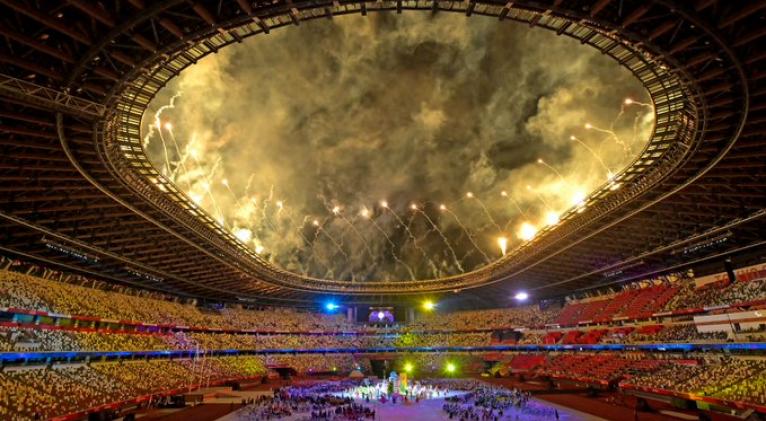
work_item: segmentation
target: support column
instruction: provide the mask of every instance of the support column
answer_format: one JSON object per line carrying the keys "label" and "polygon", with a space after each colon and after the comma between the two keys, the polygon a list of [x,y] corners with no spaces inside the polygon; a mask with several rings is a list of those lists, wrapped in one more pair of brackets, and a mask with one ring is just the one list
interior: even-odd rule
{"label": "support column", "polygon": [[414,307],[408,307],[406,313],[406,317],[405,321],[408,325],[415,322],[415,311]]}

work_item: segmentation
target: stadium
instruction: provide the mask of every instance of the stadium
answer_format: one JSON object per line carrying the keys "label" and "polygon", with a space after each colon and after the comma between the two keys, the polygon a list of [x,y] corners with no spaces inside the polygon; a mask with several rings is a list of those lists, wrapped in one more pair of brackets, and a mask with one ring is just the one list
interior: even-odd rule
{"label": "stadium", "polygon": [[430,0],[114,1],[0,0],[0,363],[0,420],[370,420],[621,420],[765,420],[766,413],[766,1],[552,0],[494,2]]}

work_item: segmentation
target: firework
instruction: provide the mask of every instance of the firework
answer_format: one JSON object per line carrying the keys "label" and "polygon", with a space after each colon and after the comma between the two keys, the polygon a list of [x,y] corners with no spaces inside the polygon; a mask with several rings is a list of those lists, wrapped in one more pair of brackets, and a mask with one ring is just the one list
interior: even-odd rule
{"label": "firework", "polygon": [[411,280],[415,280],[416,278],[411,267],[399,258],[397,254],[395,245],[392,241],[388,235],[377,223],[374,218],[368,218],[376,229],[382,234],[387,242],[391,248],[392,257],[401,265],[407,270],[411,278]]}
{"label": "firework", "polygon": [[467,198],[474,199],[478,203],[481,208],[491,224],[499,231],[501,231],[500,227],[492,216],[487,208],[481,199],[477,196],[470,192],[469,191],[466,195]]}
{"label": "firework", "polygon": [[[410,225],[412,221],[412,215],[410,218],[409,222],[406,224],[393,209],[389,207],[387,201],[384,200],[380,202],[380,206],[392,213],[400,225],[404,227],[405,230],[408,235],[408,238],[412,240],[413,247],[418,250],[427,261],[432,270],[433,276],[438,277],[438,270],[435,264],[431,258],[426,252],[418,243],[417,239],[412,232],[410,228]],[[402,245],[402,249],[406,244],[406,238],[405,241]]]}
{"label": "firework", "polygon": [[227,178],[223,178],[221,182],[230,194],[235,201],[235,203],[237,207],[241,207],[242,205],[240,198],[234,192],[230,186],[230,185]]}
{"label": "firework", "polygon": [[544,206],[545,208],[550,209],[551,209],[551,207],[548,202],[544,199],[542,195],[541,195],[529,185],[528,186],[527,184],[526,189],[535,195],[538,199]]}
{"label": "firework", "polygon": [[537,163],[544,166],[550,170],[564,183],[566,183],[566,181],[562,174],[554,167],[550,165],[542,159],[540,157],[537,161]]}
{"label": "firework", "polygon": [[553,211],[548,211],[550,212],[547,212],[545,217],[545,221],[547,225],[554,225],[558,223],[560,219],[560,218],[559,214]]}
{"label": "firework", "polygon": [[607,173],[607,178],[611,178],[613,175],[613,173],[609,167],[605,163],[597,153],[584,142],[575,136],[571,135],[569,140],[575,141],[586,149],[596,160]]}
{"label": "firework", "polygon": [[[157,166],[167,178],[189,188],[184,190],[195,203],[205,206],[221,225],[229,224],[228,228],[237,238],[244,237],[257,254],[267,253],[283,265],[307,272],[323,273],[354,280],[368,278],[371,274],[379,279],[403,273],[391,264],[404,267],[411,279],[416,279],[416,272],[431,272],[435,277],[457,270],[464,271],[463,262],[458,252],[482,258],[488,262],[497,257],[498,246],[502,257],[508,253],[509,239],[515,234],[527,242],[537,236],[538,228],[559,224],[559,214],[552,208],[553,196],[526,186],[544,207],[535,215],[530,211],[538,206],[525,206],[534,202],[521,202],[504,191],[500,195],[510,201],[517,212],[507,209],[513,216],[501,227],[490,209],[495,203],[469,192],[439,208],[454,219],[462,234],[450,239],[436,222],[421,207],[412,203],[410,216],[404,219],[384,200],[378,204],[393,215],[393,220],[376,215],[372,209],[363,206],[358,213],[351,213],[340,205],[324,201],[331,218],[316,222],[313,238],[304,225],[312,219],[304,218],[300,228],[296,224],[301,222],[291,201],[288,207],[283,199],[275,199],[275,185],[271,186],[269,192],[247,216],[227,214],[221,206],[228,203],[215,194],[229,194],[239,210],[246,201],[256,174],[250,173],[242,196],[234,192],[242,192],[241,185],[231,184],[223,172],[221,158],[211,159],[206,138],[193,131],[190,137],[175,134],[181,127],[161,116],[163,110],[174,107],[172,103],[158,110],[144,143],[154,140],[162,143],[163,153]],[[626,112],[638,110],[633,123],[634,134],[638,132],[645,108],[653,109],[653,105],[626,98],[612,125],[607,130],[586,123],[586,129],[608,135],[629,152],[627,145],[619,139],[614,127],[625,119]],[[580,210],[585,207],[587,196],[584,192],[587,186],[566,186],[574,189],[560,198]],[[476,202],[484,216],[470,219],[464,213],[462,221],[455,204],[464,200]],[[571,140],[585,148],[604,170],[610,182],[615,174],[590,146],[572,135]],[[536,160],[565,184],[567,180],[558,169],[541,158]],[[291,258],[273,242],[289,238],[294,244],[289,247],[294,251]],[[366,254],[371,259],[363,270],[350,264]],[[366,230],[358,218],[367,219],[383,238],[378,237]],[[364,247],[364,252],[352,247],[351,236],[356,236]],[[484,233],[491,226],[496,231],[487,243],[483,243]],[[442,248],[428,237],[433,230],[446,247]],[[536,224],[524,223],[512,235],[514,224],[519,223],[519,216]],[[419,212],[428,224],[411,226]],[[472,245],[465,250],[457,249],[457,244],[464,245],[463,234]],[[339,265],[338,252],[349,263],[342,271]],[[406,235],[401,238],[396,224],[401,225]],[[385,248],[380,248],[373,240],[387,243]],[[609,188],[616,189],[621,185],[612,181]],[[326,225],[334,217],[341,221]],[[298,235],[288,232],[295,228]],[[433,254],[426,244],[435,249]],[[612,142],[604,136],[605,143]],[[311,247],[302,247],[299,242]]]}
{"label": "firework", "polygon": [[652,110],[654,110],[654,108],[653,104],[649,103],[645,103],[643,102],[637,101],[631,98],[626,98],[623,102],[624,107],[625,106],[636,105],[646,107]]}
{"label": "firework", "polygon": [[631,149],[629,145],[618,137],[618,135],[612,130],[600,128],[595,126],[590,123],[586,123],[584,126],[586,130],[591,130],[607,134],[608,135],[616,141],[614,142],[622,147],[627,157],[631,154]]}
{"label": "firework", "polygon": [[528,217],[527,216],[526,212],[522,209],[519,203],[511,196],[505,191],[502,191],[500,196],[508,198],[515,206],[519,212],[521,214],[526,217]]}
{"label": "firework", "polygon": [[411,204],[410,209],[423,215],[424,217],[429,223],[441,238],[449,251],[457,268],[462,272],[464,271],[463,267],[457,257],[455,252],[453,248],[450,244],[448,240],[443,233],[427,214],[421,210],[419,208],[416,204]]}
{"label": "firework", "polygon": [[533,239],[537,233],[537,228],[533,225],[527,222],[521,223],[518,233],[518,237],[525,241],[529,241]]}
{"label": "firework", "polygon": [[485,261],[489,262],[490,260],[486,253],[478,246],[473,238],[472,234],[470,232],[461,221],[457,215],[449,209],[446,205],[443,204],[439,206],[439,209],[448,213],[452,216],[463,231],[475,249],[484,257]]}
{"label": "firework", "polygon": [[323,228],[323,224],[319,224],[315,219],[314,224],[317,228],[317,236],[319,232],[320,233],[324,234],[334,245],[338,251],[342,254],[347,261],[349,261],[349,257],[347,253],[343,249],[331,233]]}
{"label": "firework", "polygon": [[501,251],[502,256],[505,256],[507,251],[508,243],[508,238],[503,236],[502,236],[497,239],[497,241],[498,245]]}
{"label": "firework", "polygon": [[334,206],[332,209],[333,214],[337,216],[347,224],[352,230],[362,243],[371,259],[375,259],[375,258],[367,241],[364,237],[350,220],[345,217],[341,212],[341,208],[338,206]]}

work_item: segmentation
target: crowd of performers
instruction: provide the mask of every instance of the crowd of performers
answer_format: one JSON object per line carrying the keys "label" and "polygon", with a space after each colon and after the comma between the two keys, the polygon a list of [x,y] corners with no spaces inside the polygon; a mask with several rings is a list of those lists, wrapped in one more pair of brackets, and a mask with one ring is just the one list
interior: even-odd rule
{"label": "crowd of performers", "polygon": [[275,389],[272,396],[265,395],[252,401],[238,413],[239,419],[251,421],[259,421],[289,419],[294,420],[329,421],[351,420],[355,421],[368,420],[374,420],[376,416],[375,410],[367,406],[356,403],[352,398],[339,396],[341,393],[359,384],[355,381],[343,381],[299,386],[292,386]]}
{"label": "crowd of performers", "polygon": [[557,409],[535,404],[530,404],[530,393],[519,390],[495,387],[484,384],[475,384],[467,393],[446,398],[442,409],[452,419],[463,421],[489,421],[512,420],[529,420],[534,419],[559,420],[559,415]]}
{"label": "crowd of performers", "polygon": [[420,400],[440,398],[446,397],[450,389],[444,384],[438,381],[423,381],[409,382],[405,373],[400,377],[392,373],[389,379],[377,382],[372,382],[366,379],[359,385],[343,392],[343,396],[347,396],[352,398],[367,401],[376,400],[382,403],[386,403],[390,400],[393,404],[400,403],[419,402]]}
{"label": "crowd of performers", "polygon": [[409,382],[406,376],[399,377],[394,374],[388,379],[380,381],[360,380],[348,380],[289,386],[273,390],[273,395],[265,395],[249,403],[239,414],[241,420],[258,421],[281,419],[308,421],[374,420],[377,412],[371,402],[392,405],[414,405],[423,400],[444,399],[442,407],[446,417],[462,421],[539,420],[559,420],[559,415],[556,409],[530,401],[530,394],[521,390],[496,387],[474,380],[444,379]]}

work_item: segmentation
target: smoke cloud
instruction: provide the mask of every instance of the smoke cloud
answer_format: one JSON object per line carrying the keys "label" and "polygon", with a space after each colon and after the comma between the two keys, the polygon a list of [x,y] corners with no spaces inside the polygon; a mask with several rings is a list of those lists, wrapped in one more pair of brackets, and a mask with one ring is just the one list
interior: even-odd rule
{"label": "smoke cloud", "polygon": [[633,75],[593,49],[545,30],[483,17],[406,12],[400,15],[383,13],[303,23],[229,47],[186,70],[157,95],[144,117],[144,146],[154,165],[238,238],[277,266],[310,276],[357,281],[421,279],[470,271],[502,256],[499,237],[507,238],[507,252],[568,209],[632,161],[645,145],[654,121],[647,93]]}

